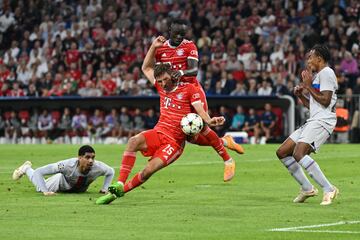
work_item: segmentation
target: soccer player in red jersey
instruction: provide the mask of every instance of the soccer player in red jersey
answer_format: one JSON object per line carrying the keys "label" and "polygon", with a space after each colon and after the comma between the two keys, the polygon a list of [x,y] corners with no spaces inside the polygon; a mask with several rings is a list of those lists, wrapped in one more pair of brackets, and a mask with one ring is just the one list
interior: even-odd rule
{"label": "soccer player in red jersey", "polygon": [[[123,157],[118,182],[109,187],[109,194],[99,198],[96,202],[98,204],[108,204],[117,198],[122,196],[127,192],[139,186],[152,176],[156,172],[177,160],[182,153],[186,138],[186,135],[181,131],[180,122],[182,117],[191,112],[193,108],[201,116],[205,123],[211,126],[215,126],[222,125],[225,121],[224,117],[213,117],[212,119],[204,109],[200,100],[200,95],[198,89],[192,84],[180,82],[172,76],[173,72],[170,65],[166,64],[158,64],[154,67],[154,57],[155,49],[163,42],[158,37],[153,43],[148,52],[145,58],[142,69],[149,81],[154,84],[160,95],[160,117],[158,122],[154,129],[144,131],[130,138],[127,145]],[[135,163],[137,151],[141,151],[143,155],[151,157],[144,169],[135,175],[130,181],[126,182],[129,175]]]}
{"label": "soccer player in red jersey", "polygon": [[[155,56],[156,62],[169,63],[174,70],[173,77],[179,79],[183,82],[188,82],[194,84],[199,89],[201,101],[204,107],[205,111],[208,111],[208,107],[205,93],[202,87],[196,78],[198,70],[198,53],[196,45],[191,41],[184,38],[187,30],[187,20],[176,19],[172,21],[170,28],[170,37],[167,41],[162,37],[163,44],[157,48]],[[187,139],[192,143],[203,146],[212,146],[222,158],[225,164],[224,175],[224,181],[229,181],[234,177],[235,171],[235,163],[231,158],[224,147],[224,146],[241,154],[245,153],[241,145],[237,144],[231,136],[227,136],[220,138],[212,129],[207,126],[205,126],[201,133],[192,138]]]}

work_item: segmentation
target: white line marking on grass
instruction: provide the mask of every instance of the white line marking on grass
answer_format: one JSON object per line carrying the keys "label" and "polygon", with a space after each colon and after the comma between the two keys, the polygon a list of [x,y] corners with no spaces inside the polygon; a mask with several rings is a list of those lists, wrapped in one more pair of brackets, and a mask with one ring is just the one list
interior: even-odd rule
{"label": "white line marking on grass", "polygon": [[354,224],[359,224],[360,222],[360,221],[342,221],[338,222],[325,224],[321,224],[304,226],[293,227],[285,228],[275,228],[267,230],[267,231],[276,232],[309,232],[328,233],[337,233],[356,234],[360,234],[360,232],[358,231],[350,231],[330,230],[306,230],[312,228],[317,228],[333,226],[341,225]]}

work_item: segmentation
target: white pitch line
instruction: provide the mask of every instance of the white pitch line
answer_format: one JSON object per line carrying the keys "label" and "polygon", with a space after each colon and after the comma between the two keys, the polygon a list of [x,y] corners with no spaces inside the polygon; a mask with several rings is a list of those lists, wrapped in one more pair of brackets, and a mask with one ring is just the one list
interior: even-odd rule
{"label": "white pitch line", "polygon": [[288,232],[303,232],[308,233],[306,232],[311,233],[330,233],[347,234],[360,234],[360,232],[358,231],[348,231],[332,230],[294,230],[290,231],[285,231]]}
{"label": "white pitch line", "polygon": [[339,231],[333,230],[335,231],[329,230],[305,230],[303,229],[317,228],[333,226],[351,224],[356,224],[360,223],[360,221],[341,221],[339,222],[313,225],[301,226],[285,228],[275,228],[267,230],[267,231],[278,232],[323,232],[342,233],[353,233],[357,234],[360,233],[360,232],[352,231]]}

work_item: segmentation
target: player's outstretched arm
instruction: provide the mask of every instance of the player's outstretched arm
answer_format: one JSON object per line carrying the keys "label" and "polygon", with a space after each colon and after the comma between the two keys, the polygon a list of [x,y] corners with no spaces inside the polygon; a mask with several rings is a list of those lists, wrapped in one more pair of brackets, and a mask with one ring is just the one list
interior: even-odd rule
{"label": "player's outstretched arm", "polygon": [[314,99],[316,101],[325,107],[327,107],[330,105],[333,92],[328,90],[319,92],[315,90],[312,86],[312,77],[311,73],[307,70],[305,70],[301,73],[304,84],[304,88],[309,92]]}
{"label": "player's outstretched arm", "polygon": [[198,102],[193,102],[192,105],[197,113],[203,120],[205,123],[212,127],[215,126],[223,125],[225,121],[225,118],[223,117],[213,117],[212,119],[204,109],[202,104],[201,101],[196,101]]}
{"label": "player's outstretched arm", "polygon": [[56,163],[52,163],[36,169],[33,174],[32,181],[33,183],[36,187],[39,190],[46,196],[55,195],[55,193],[48,190],[45,183],[44,176],[47,175],[59,173],[58,168],[58,164]]}
{"label": "player's outstretched arm", "polygon": [[107,193],[108,191],[108,187],[109,187],[111,183],[115,173],[113,168],[112,168],[106,164],[102,162],[98,161],[97,161],[102,169],[103,171],[103,175],[105,176],[103,185],[100,191],[98,192],[103,193]]}
{"label": "player's outstretched arm", "polygon": [[163,36],[159,36],[153,41],[146,55],[142,65],[142,70],[147,79],[153,84],[155,84],[154,72],[154,68],[155,60],[154,62],[156,49],[157,48],[163,45],[163,44],[166,40]]}

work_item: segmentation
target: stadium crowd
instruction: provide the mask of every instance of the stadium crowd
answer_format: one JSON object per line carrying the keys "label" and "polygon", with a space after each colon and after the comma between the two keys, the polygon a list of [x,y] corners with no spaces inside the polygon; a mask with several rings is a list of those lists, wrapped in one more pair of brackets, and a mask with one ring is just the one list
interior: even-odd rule
{"label": "stadium crowd", "polygon": [[[315,1],[264,0],[250,1],[236,0],[178,1],[173,0],[155,1],[114,1],[104,0],[54,1],[46,0],[12,1],[2,0],[0,4],[0,97],[12,97],[29,96],[36,97],[59,96],[149,96],[157,94],[141,73],[141,65],[147,49],[154,38],[160,34],[168,36],[168,25],[172,18],[187,19],[191,25],[191,30],[187,32],[187,38],[195,42],[199,51],[199,67],[198,78],[208,96],[215,95],[248,96],[289,95],[298,103],[292,89],[299,83],[300,70],[304,68],[307,50],[316,43],[327,43],[332,53],[331,64],[338,78],[339,94],[360,94],[359,64],[360,60],[360,4],[357,0]],[[352,106],[352,111],[360,106]]]}

